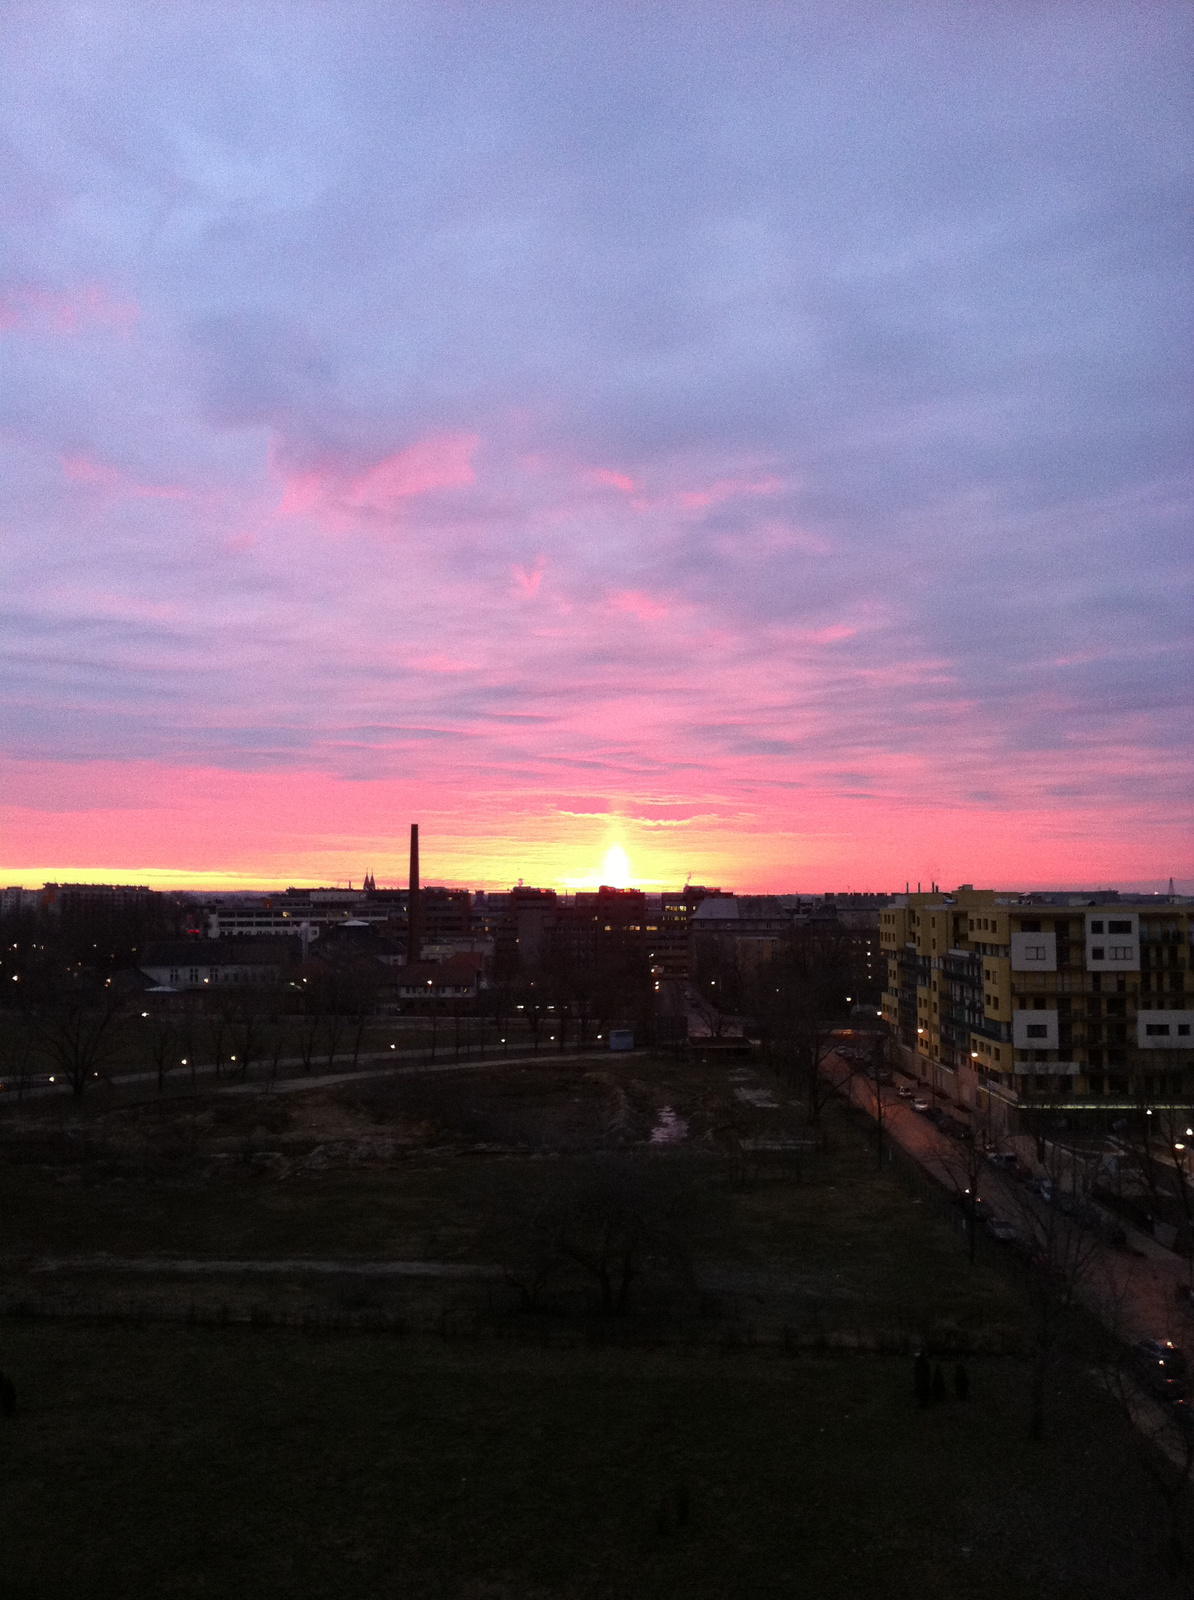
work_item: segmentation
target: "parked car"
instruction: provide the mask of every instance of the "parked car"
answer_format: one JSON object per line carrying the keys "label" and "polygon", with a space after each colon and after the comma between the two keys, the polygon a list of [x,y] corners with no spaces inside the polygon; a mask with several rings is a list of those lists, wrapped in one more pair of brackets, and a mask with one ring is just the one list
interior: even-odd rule
{"label": "parked car", "polygon": [[987,1150],[986,1155],[986,1160],[995,1166],[1010,1170],[1014,1169],[1018,1163],[1018,1159],[1013,1152],[994,1150]]}
{"label": "parked car", "polygon": [[984,1220],[986,1229],[994,1238],[1000,1242],[1011,1244],[1019,1241],[1019,1236],[1014,1226],[1004,1219],[994,1215],[988,1215]]}
{"label": "parked car", "polygon": [[1028,1186],[1032,1192],[1036,1193],[1047,1203],[1051,1202],[1054,1192],[1054,1187],[1051,1179],[1044,1176],[1032,1178]]}
{"label": "parked car", "polygon": [[903,1099],[911,1099],[914,1095],[914,1091],[911,1086],[904,1084],[900,1084],[897,1088],[897,1095]]}
{"label": "parked car", "polygon": [[912,1108],[914,1111],[927,1116],[931,1108],[929,1100],[922,1097],[913,1098]]}

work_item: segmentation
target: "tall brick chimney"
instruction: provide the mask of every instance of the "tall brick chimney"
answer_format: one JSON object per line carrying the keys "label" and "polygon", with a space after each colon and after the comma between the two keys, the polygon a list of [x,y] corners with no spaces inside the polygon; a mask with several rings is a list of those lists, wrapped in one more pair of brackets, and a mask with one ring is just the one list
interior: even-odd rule
{"label": "tall brick chimney", "polygon": [[419,875],[419,848],[418,823],[412,823],[410,833],[410,853],[408,899],[408,936],[407,963],[413,965],[421,959],[422,908]]}

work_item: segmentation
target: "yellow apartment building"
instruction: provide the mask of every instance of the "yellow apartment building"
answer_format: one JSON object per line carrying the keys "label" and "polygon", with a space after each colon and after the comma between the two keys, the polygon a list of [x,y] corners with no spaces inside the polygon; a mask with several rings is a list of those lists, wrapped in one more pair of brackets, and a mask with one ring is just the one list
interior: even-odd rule
{"label": "yellow apartment building", "polygon": [[880,943],[887,970],[882,1009],[913,1071],[937,1094],[990,1115],[999,1126],[1012,1126],[1022,1110],[1034,1107],[1077,1112],[1194,1103],[1194,982],[1190,978],[1194,904],[1166,897],[1133,901],[1064,894],[1023,894],[962,886],[948,893],[937,888],[905,895],[880,912]]}

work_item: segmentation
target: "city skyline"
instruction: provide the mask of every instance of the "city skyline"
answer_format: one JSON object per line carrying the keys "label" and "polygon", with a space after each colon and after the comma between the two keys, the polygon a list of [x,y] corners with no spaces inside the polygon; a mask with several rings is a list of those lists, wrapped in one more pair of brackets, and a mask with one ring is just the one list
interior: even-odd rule
{"label": "city skyline", "polygon": [[420,818],[434,882],[482,887],[590,882],[616,846],[636,884],[728,883],[741,891],[900,890],[906,880],[1055,887],[1194,888],[1190,819],[1189,402],[1189,11],[1177,6],[906,8],[539,8],[21,8],[8,19],[0,103],[7,245],[0,260],[0,375],[5,679],[0,714],[0,882],[111,881],[202,888],[404,878],[406,818]]}

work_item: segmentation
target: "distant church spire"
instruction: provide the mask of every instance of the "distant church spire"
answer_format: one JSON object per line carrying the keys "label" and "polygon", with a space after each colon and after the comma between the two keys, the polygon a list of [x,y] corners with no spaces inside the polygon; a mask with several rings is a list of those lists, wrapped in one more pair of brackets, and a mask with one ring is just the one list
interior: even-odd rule
{"label": "distant church spire", "polygon": [[370,871],[365,877],[363,881],[363,889],[365,893],[375,892],[376,886],[374,876]]}

